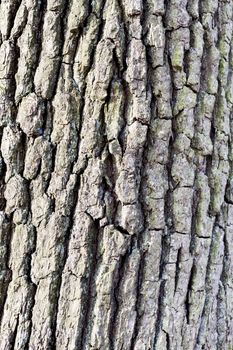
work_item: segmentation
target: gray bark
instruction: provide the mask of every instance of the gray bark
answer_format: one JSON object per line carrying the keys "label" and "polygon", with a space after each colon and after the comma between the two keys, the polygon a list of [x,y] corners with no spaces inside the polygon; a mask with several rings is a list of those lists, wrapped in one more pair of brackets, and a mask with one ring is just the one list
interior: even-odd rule
{"label": "gray bark", "polygon": [[0,0],[0,7],[0,211],[0,350],[7,350],[194,350],[233,350],[233,118],[233,54],[233,5],[231,0],[46,0]]}

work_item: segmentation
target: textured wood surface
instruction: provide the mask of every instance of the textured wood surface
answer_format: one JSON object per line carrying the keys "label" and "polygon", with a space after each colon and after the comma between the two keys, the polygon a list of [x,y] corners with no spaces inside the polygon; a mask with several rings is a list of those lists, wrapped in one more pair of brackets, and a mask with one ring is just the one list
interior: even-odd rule
{"label": "textured wood surface", "polygon": [[0,350],[233,350],[233,343],[233,77],[233,0],[0,0],[0,142]]}

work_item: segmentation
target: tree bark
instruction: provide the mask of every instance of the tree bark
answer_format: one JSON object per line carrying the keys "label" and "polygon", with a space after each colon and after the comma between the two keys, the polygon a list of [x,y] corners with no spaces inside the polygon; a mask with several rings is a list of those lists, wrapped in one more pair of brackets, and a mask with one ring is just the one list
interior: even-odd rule
{"label": "tree bark", "polygon": [[0,173],[0,350],[7,350],[202,350],[233,350],[233,133],[233,44],[232,0],[46,0],[0,0],[0,134],[1,138]]}

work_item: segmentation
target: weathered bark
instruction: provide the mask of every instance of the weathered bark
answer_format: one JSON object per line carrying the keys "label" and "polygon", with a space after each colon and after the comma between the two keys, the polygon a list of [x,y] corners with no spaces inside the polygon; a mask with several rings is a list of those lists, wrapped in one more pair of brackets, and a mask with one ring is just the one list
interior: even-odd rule
{"label": "weathered bark", "polygon": [[97,350],[168,350],[233,349],[233,153],[232,142],[233,70],[232,0],[226,0],[65,0],[0,0],[0,125],[1,129],[0,186],[0,349]]}

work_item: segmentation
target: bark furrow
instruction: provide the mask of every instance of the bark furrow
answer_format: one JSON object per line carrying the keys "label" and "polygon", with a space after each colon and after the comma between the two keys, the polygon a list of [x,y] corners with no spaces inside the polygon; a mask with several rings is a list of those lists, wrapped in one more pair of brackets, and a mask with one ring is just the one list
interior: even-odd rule
{"label": "bark furrow", "polygon": [[233,349],[233,75],[233,5],[231,0],[87,0],[20,0],[1,0],[0,5],[0,350],[7,350],[228,350]]}

